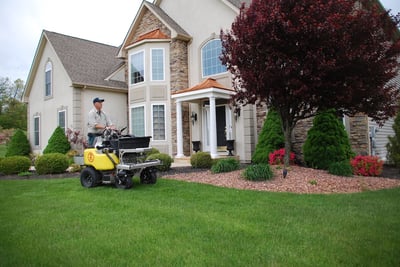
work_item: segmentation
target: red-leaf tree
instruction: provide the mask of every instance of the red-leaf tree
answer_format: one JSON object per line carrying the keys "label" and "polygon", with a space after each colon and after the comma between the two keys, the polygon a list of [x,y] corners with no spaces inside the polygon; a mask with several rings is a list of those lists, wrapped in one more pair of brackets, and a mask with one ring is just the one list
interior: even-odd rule
{"label": "red-leaf tree", "polygon": [[285,164],[289,163],[289,153],[291,149],[291,132],[299,120],[315,115],[318,110],[334,108],[343,114],[352,115],[358,112],[363,112],[378,121],[382,122],[394,114],[399,93],[395,83],[391,81],[399,69],[400,44],[397,27],[400,20],[400,14],[392,16],[372,0],[253,0],[249,7],[242,5],[240,13],[229,30],[221,31],[221,37],[223,50],[221,59],[233,76],[233,85],[237,93],[234,99],[237,105],[255,104],[261,101],[274,108],[281,116],[285,142]]}

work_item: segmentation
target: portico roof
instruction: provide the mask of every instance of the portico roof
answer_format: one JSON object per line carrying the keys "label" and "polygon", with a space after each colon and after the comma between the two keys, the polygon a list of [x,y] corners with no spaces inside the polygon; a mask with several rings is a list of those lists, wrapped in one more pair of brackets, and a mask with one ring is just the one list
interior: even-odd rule
{"label": "portico roof", "polygon": [[235,95],[236,93],[232,88],[228,88],[224,86],[212,78],[208,78],[201,83],[189,88],[179,90],[172,93],[171,97],[178,100],[182,101],[186,101],[195,100],[206,98],[213,97],[217,98],[230,99],[232,95]]}

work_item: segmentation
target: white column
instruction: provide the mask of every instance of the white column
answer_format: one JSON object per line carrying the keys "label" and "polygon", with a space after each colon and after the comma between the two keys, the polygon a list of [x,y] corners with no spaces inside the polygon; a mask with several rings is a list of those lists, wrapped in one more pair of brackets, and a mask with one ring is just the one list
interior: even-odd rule
{"label": "white column", "polygon": [[177,133],[177,153],[176,158],[180,158],[184,157],[183,150],[183,138],[182,119],[182,108],[181,101],[177,100],[176,103],[176,115]]}
{"label": "white column", "polygon": [[210,106],[210,123],[209,127],[210,131],[210,154],[212,158],[216,158],[218,157],[217,150],[217,138],[216,119],[216,106],[215,97],[213,96],[209,98]]}

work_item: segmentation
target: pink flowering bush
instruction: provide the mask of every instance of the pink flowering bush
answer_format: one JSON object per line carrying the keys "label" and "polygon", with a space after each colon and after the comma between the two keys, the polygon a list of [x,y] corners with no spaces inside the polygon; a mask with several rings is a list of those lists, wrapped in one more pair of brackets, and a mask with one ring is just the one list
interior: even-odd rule
{"label": "pink flowering bush", "polygon": [[353,169],[353,173],[356,175],[369,176],[378,176],[382,173],[383,167],[383,161],[378,158],[380,157],[372,156],[361,156],[359,155],[352,159],[350,163]]}
{"label": "pink flowering bush", "polygon": [[[285,149],[283,148],[280,149],[275,151],[269,154],[269,164],[272,165],[276,165],[283,164],[284,162]],[[290,163],[293,163],[295,158],[295,154],[292,152],[291,151],[289,158]]]}

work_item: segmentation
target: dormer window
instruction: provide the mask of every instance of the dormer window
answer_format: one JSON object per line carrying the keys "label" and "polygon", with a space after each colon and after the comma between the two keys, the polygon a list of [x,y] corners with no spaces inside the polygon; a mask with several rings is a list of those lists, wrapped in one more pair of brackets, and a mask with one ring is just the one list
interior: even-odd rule
{"label": "dormer window", "polygon": [[45,97],[48,97],[52,95],[52,64],[50,61],[46,63],[45,72]]}
{"label": "dormer window", "polygon": [[225,65],[223,65],[219,57],[222,53],[222,47],[221,40],[219,39],[214,39],[209,41],[203,46],[201,50],[202,64],[202,76],[204,77],[226,72],[227,70]]}

